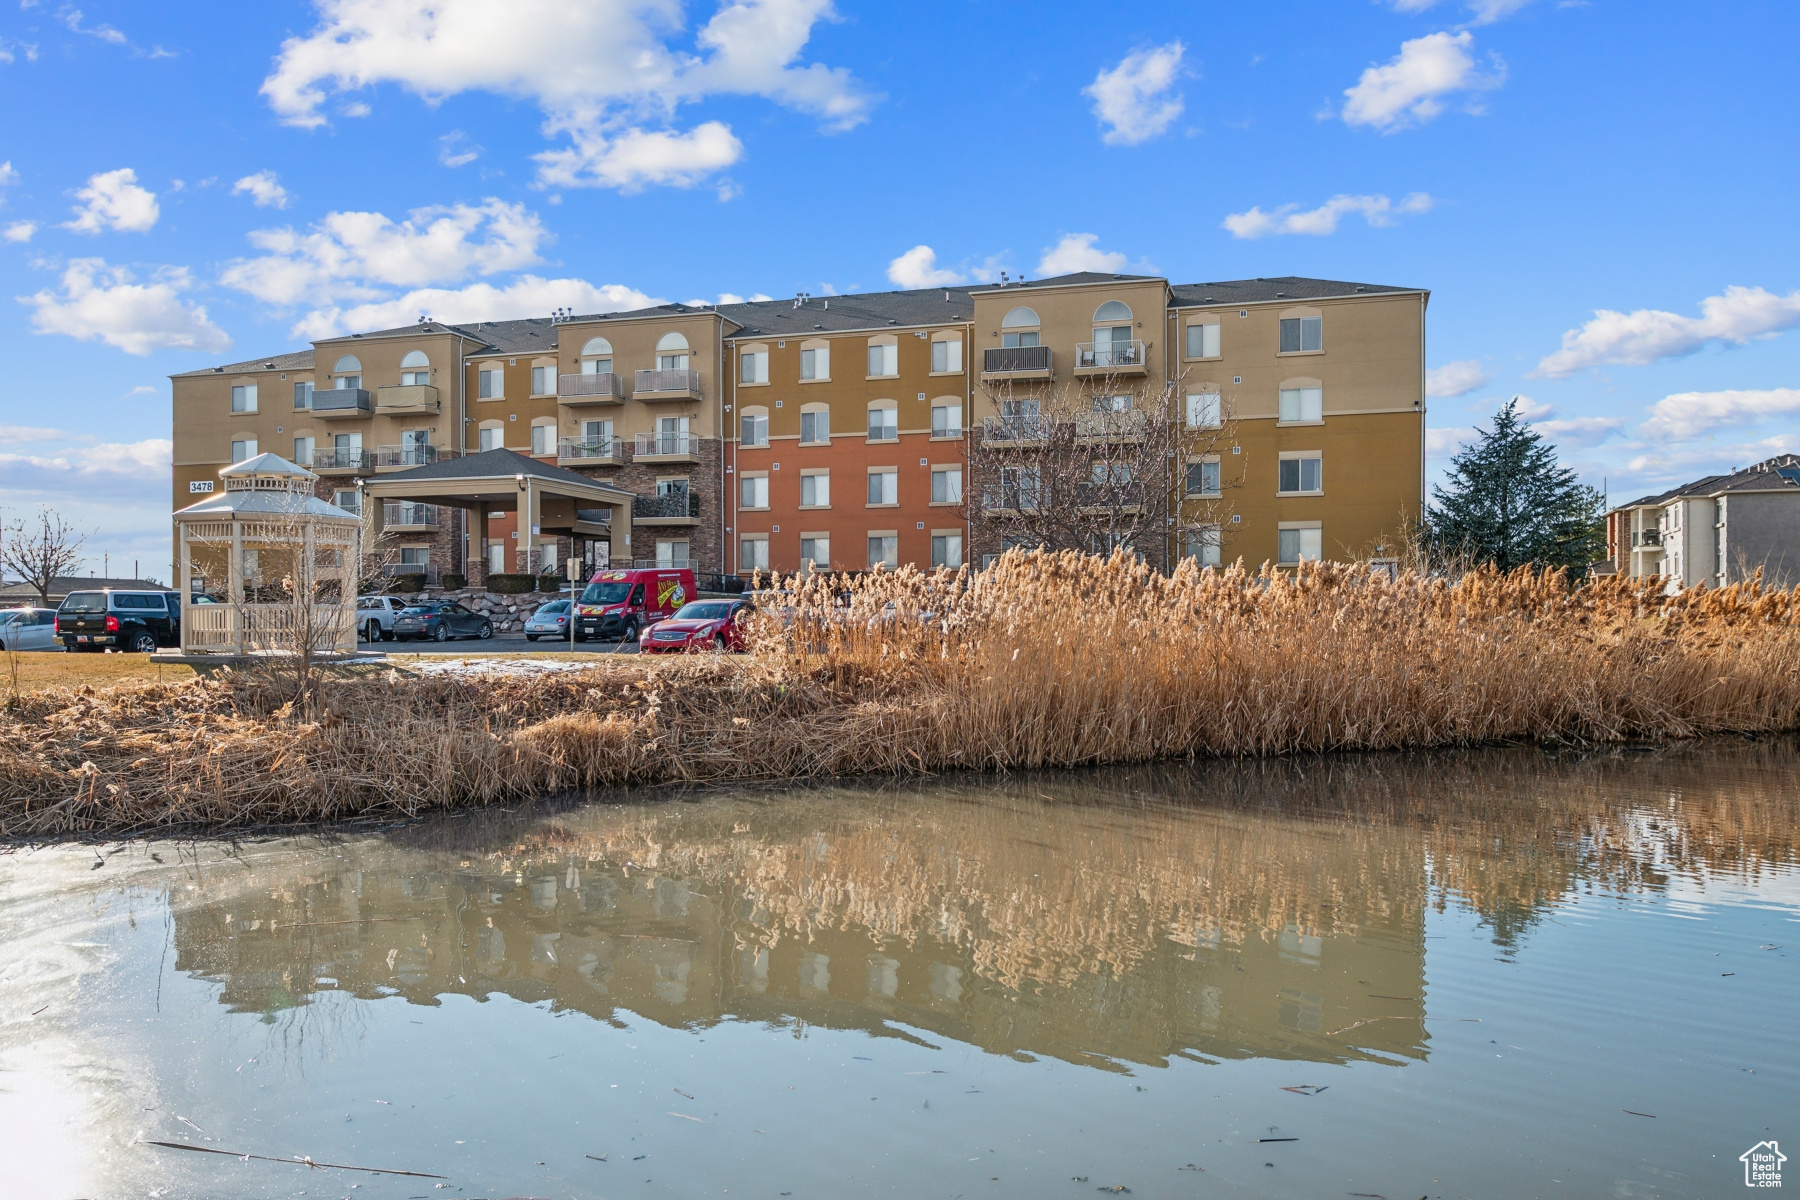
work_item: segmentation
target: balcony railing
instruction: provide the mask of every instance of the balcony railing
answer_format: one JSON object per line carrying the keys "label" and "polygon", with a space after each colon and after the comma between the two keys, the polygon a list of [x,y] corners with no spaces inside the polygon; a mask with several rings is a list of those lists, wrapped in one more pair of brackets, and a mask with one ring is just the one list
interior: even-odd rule
{"label": "balcony railing", "polygon": [[991,375],[1000,374],[1050,373],[1052,369],[1052,349],[1047,346],[991,348],[984,350],[983,373]]}
{"label": "balcony railing", "polygon": [[324,418],[361,417],[372,416],[373,410],[370,391],[358,388],[316,389],[312,394],[311,412],[316,416]]}
{"label": "balcony railing", "polygon": [[623,379],[613,372],[582,374],[564,374],[559,377],[559,397],[580,402],[605,402],[622,401],[624,397]]}
{"label": "balcony railing", "polygon": [[1038,508],[1039,490],[1036,486],[1028,484],[1003,484],[986,486],[983,493],[983,509],[989,512],[1007,512],[1034,511]]}
{"label": "balcony railing", "polygon": [[633,498],[633,519],[699,518],[700,514],[700,497],[693,493],[672,493],[674,494],[642,495]]}
{"label": "balcony railing", "polygon": [[690,434],[636,434],[634,441],[634,457],[657,456],[698,456],[700,438]]}
{"label": "balcony railing", "polygon": [[1086,371],[1128,371],[1132,373],[1142,372],[1146,366],[1145,343],[1139,340],[1120,342],[1082,342],[1076,344],[1076,369]]}
{"label": "balcony railing", "polygon": [[635,371],[633,394],[634,398],[646,400],[669,398],[699,397],[701,393],[701,371],[694,369],[651,369]]}
{"label": "balcony railing", "polygon": [[1658,529],[1648,529],[1637,532],[1634,536],[1635,544],[1641,546],[1660,546],[1662,542],[1662,532]]}
{"label": "balcony railing", "polygon": [[369,469],[373,467],[374,457],[372,453],[359,447],[331,447],[314,450],[311,466],[313,470],[348,470]]}
{"label": "balcony railing", "polygon": [[562,460],[620,463],[624,461],[624,441],[618,438],[561,438],[558,447],[558,458]]}
{"label": "balcony railing", "polygon": [[600,526],[610,526],[612,519],[612,508],[576,508],[576,521],[579,523]]}
{"label": "balcony railing", "polygon": [[1142,509],[1144,495],[1141,483],[1129,482],[1113,485],[1094,482],[1078,482],[1074,488],[1076,507],[1087,509],[1108,509],[1131,510]]}
{"label": "balcony railing", "polygon": [[1042,442],[1048,438],[1050,425],[1048,418],[1038,414],[985,417],[983,423],[983,442],[996,443]]}
{"label": "balcony railing", "polygon": [[439,409],[438,389],[430,385],[383,385],[376,389],[376,413],[437,413]]}
{"label": "balcony railing", "polygon": [[402,563],[385,564],[383,574],[390,577],[401,576],[424,576],[425,586],[434,586],[438,583],[439,571],[436,566],[426,563]]}
{"label": "balcony railing", "polygon": [[696,564],[691,558],[641,558],[633,560],[634,569],[693,569]]}
{"label": "balcony railing", "polygon": [[1081,413],[1077,415],[1075,421],[1076,436],[1083,439],[1096,440],[1123,440],[1143,437],[1147,424],[1147,413],[1135,410]]}
{"label": "balcony railing", "polygon": [[402,468],[429,465],[446,456],[437,447],[427,444],[403,444],[377,447],[375,465],[381,468]]}
{"label": "balcony railing", "polygon": [[437,505],[413,502],[383,502],[383,525],[387,528],[412,529],[437,529],[439,522],[439,510]]}

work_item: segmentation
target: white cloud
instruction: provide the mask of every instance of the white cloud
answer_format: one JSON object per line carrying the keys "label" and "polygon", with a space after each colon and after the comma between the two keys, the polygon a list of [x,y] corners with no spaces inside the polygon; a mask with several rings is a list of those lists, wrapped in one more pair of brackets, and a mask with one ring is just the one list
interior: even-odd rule
{"label": "white cloud", "polygon": [[474,161],[485,151],[482,146],[474,144],[466,134],[459,130],[443,135],[439,139],[439,162],[445,166],[455,168]]}
{"label": "white cloud", "polygon": [[1446,97],[1453,93],[1485,90],[1500,86],[1504,73],[1497,63],[1493,75],[1481,75],[1468,52],[1474,39],[1467,30],[1457,33],[1439,32],[1404,42],[1399,53],[1388,65],[1367,67],[1355,85],[1346,90],[1342,119],[1350,125],[1369,125],[1390,133],[1431,119],[1443,111]]}
{"label": "white cloud", "polygon": [[19,173],[8,160],[0,163],[0,187],[12,186],[20,181]]}
{"label": "white cloud", "polygon": [[311,311],[292,329],[295,335],[311,339],[333,336],[347,332],[396,327],[413,323],[422,312],[436,320],[457,323],[520,318],[527,315],[549,315],[555,308],[568,308],[583,314],[649,307],[664,302],[621,284],[595,285],[577,278],[548,279],[524,274],[503,288],[482,282],[459,289],[427,288],[413,290],[401,296],[342,308],[336,307]]}
{"label": "white cloud", "polygon": [[572,138],[570,147],[537,153],[540,183],[549,186],[606,186],[629,192],[651,185],[689,187],[740,160],[744,146],[725,124],[712,120],[685,132],[627,129],[610,136],[587,124],[558,126]]}
{"label": "white cloud", "polygon": [[76,232],[96,234],[106,230],[136,232],[146,232],[156,224],[160,214],[155,194],[137,185],[135,172],[130,167],[92,175],[87,186],[75,192],[83,204],[74,208],[75,218],[63,226]]}
{"label": "white cloud", "polygon": [[1430,211],[1435,202],[1427,193],[1412,193],[1396,204],[1384,195],[1337,195],[1316,209],[1298,212],[1298,204],[1286,205],[1266,214],[1257,206],[1243,213],[1228,215],[1221,224],[1238,239],[1253,239],[1273,235],[1302,235],[1325,236],[1334,233],[1341,217],[1353,214],[1361,215],[1371,227],[1391,226],[1396,215],[1411,215]]}
{"label": "white cloud", "polygon": [[1800,389],[1781,388],[1758,390],[1730,390],[1670,394],[1650,407],[1650,418],[1640,428],[1638,433],[1647,438],[1669,440],[1693,438],[1725,426],[1750,423],[1770,417],[1791,417],[1800,413]]}
{"label": "white cloud", "polygon": [[1707,444],[1656,448],[1635,456],[1625,464],[1632,477],[1659,484],[1688,480],[1697,474],[1722,473],[1779,455],[1800,452],[1800,437],[1793,435],[1775,435],[1762,439],[1725,445]]}
{"label": "white cloud", "polygon": [[1446,458],[1455,454],[1465,442],[1473,440],[1478,431],[1468,427],[1445,427],[1441,428],[1428,428],[1426,432],[1425,447],[1427,456],[1433,458]]}
{"label": "white cloud", "polygon": [[1102,69],[1083,93],[1093,99],[1093,112],[1106,128],[1102,140],[1108,144],[1135,145],[1160,135],[1184,111],[1183,97],[1172,90],[1180,77],[1184,46],[1178,39],[1163,46],[1132,52],[1111,69]]}
{"label": "white cloud", "polygon": [[847,129],[864,121],[874,100],[847,70],[799,60],[816,24],[837,19],[830,0],[726,0],[693,37],[692,51],[671,44],[685,23],[682,0],[516,0],[501,6],[486,0],[321,0],[321,23],[309,34],[287,40],[261,91],[284,122],[303,127],[319,127],[329,92],[343,93],[390,82],[434,102],[472,89],[532,100],[546,113],[546,134],[570,134],[571,148],[540,159],[541,184],[628,187],[653,183],[689,186],[738,158],[743,148],[727,127],[713,121],[685,133],[671,126],[679,105],[719,95],[756,95],[820,118],[827,129]]}
{"label": "white cloud", "polygon": [[1490,376],[1477,359],[1452,361],[1427,372],[1426,385],[1426,396],[1433,398],[1450,398],[1464,395],[1485,386],[1490,380]]}
{"label": "white cloud", "polygon": [[0,444],[34,443],[67,440],[71,435],[66,431],[54,428],[7,425],[0,425]]}
{"label": "white cloud", "polygon": [[887,278],[898,287],[908,289],[942,287],[963,282],[964,276],[954,270],[937,268],[935,251],[927,245],[920,244],[892,260],[887,267]]}
{"label": "white cloud", "polygon": [[1557,379],[1600,364],[1645,365],[1664,358],[1687,356],[1714,342],[1742,345],[1800,324],[1800,289],[1781,297],[1760,287],[1731,286],[1720,296],[1706,297],[1701,303],[1702,317],[1693,318],[1659,310],[1638,310],[1628,313],[1601,309],[1582,328],[1564,333],[1561,350],[1541,360],[1533,374]]}
{"label": "white cloud", "polygon": [[16,61],[16,51],[23,52],[28,61],[36,61],[38,57],[38,48],[37,44],[14,43],[0,37],[0,63],[10,64]]}
{"label": "white cloud", "polygon": [[128,40],[122,32],[111,26],[103,23],[99,25],[85,28],[81,24],[83,14],[79,9],[64,8],[57,15],[72,32],[90,36],[114,44],[125,44]]}
{"label": "white cloud", "polygon": [[332,212],[303,233],[290,228],[264,229],[249,234],[252,244],[268,253],[262,257],[234,261],[220,276],[223,283],[268,302],[283,305],[339,299],[378,299],[380,286],[409,287],[456,282],[468,277],[518,269],[540,262],[539,248],[550,240],[549,230],[522,204],[512,204],[490,197],[478,205],[463,204],[416,209],[398,222],[378,212]]}
{"label": "white cloud", "polygon": [[1562,447],[1587,448],[1604,441],[1622,429],[1624,423],[1621,419],[1608,417],[1572,417],[1531,422],[1531,428]]}
{"label": "white cloud", "polygon": [[185,268],[164,269],[151,284],[139,284],[125,267],[110,267],[101,259],[73,259],[63,273],[61,293],[45,290],[18,300],[33,307],[33,329],[39,334],[63,334],[83,341],[99,340],[134,355],[146,355],[157,349],[170,348],[222,352],[230,347],[233,339],[210,321],[204,307],[183,301],[180,294],[193,286]]}
{"label": "white cloud", "polygon": [[5,228],[3,236],[8,242],[21,243],[30,242],[38,227],[36,222],[27,220],[11,223]]}
{"label": "white cloud", "polygon": [[1552,405],[1537,401],[1530,396],[1516,395],[1511,398],[1515,404],[1515,410],[1518,416],[1528,422],[1540,422],[1552,415],[1555,410]]}
{"label": "white cloud", "polygon": [[232,195],[249,194],[256,206],[286,209],[290,197],[286,189],[279,184],[275,171],[266,170],[238,179],[232,190]]}
{"label": "white cloud", "polygon": [[[736,294],[727,292],[720,294],[718,301],[719,305],[736,304],[746,303],[746,297]],[[758,292],[752,294],[747,298],[749,302],[765,302],[773,299],[769,295]]]}
{"label": "white cloud", "polygon": [[[1468,0],[1466,7],[1471,12],[1474,24],[1480,25],[1492,23],[1524,8],[1532,0]],[[1393,0],[1392,9],[1397,12],[1410,15],[1424,12],[1435,6],[1438,0]]]}
{"label": "white cloud", "polygon": [[1038,275],[1051,276],[1084,271],[1117,273],[1123,271],[1127,260],[1124,253],[1103,251],[1094,246],[1098,235],[1090,233],[1066,234],[1056,245],[1045,250],[1037,266]]}

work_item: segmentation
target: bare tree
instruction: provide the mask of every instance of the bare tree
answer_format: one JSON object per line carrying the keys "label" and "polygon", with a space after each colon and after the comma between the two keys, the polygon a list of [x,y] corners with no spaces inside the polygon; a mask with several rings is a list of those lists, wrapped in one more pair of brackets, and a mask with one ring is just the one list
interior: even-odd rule
{"label": "bare tree", "polygon": [[69,575],[80,562],[85,536],[75,532],[60,515],[45,507],[39,510],[35,522],[26,518],[17,519],[0,527],[0,570],[11,572],[36,589],[44,605],[48,607],[50,592],[56,578]]}
{"label": "bare tree", "polygon": [[1232,469],[1235,428],[1215,392],[1187,395],[1180,377],[1150,388],[1110,371],[1107,375],[1066,382],[1045,394],[1017,392],[1009,385],[987,391],[997,416],[988,417],[972,439],[969,454],[973,524],[981,550],[992,553],[1013,546],[1071,549],[1103,554],[1122,547],[1164,568],[1185,554],[1219,549],[1229,510],[1226,494],[1242,484],[1242,468]]}

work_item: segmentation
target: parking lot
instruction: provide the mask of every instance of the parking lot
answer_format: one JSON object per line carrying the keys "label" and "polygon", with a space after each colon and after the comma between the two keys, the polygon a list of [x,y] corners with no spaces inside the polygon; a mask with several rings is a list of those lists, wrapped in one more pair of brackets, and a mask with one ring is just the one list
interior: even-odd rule
{"label": "parking lot", "polygon": [[526,655],[536,653],[556,653],[635,654],[638,650],[635,642],[590,641],[571,643],[568,639],[554,640],[547,638],[531,643],[520,633],[498,633],[490,639],[464,639],[442,642],[419,640],[400,642],[385,640],[374,644],[359,642],[358,649],[393,654],[435,654],[458,655],[503,653],[510,655]]}

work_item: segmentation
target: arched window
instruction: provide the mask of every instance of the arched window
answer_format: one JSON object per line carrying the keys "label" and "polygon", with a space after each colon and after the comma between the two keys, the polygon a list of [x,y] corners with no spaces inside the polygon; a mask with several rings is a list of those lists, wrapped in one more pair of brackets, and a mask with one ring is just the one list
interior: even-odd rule
{"label": "arched window", "polygon": [[353,355],[344,355],[338,360],[334,369],[336,387],[340,389],[359,389],[361,385],[361,368],[359,360]]}
{"label": "arched window", "polygon": [[[1002,322],[1002,345],[1006,348],[1035,347],[1041,345],[1040,334],[1036,328],[1040,323],[1038,315],[1032,308],[1020,306],[1013,309],[1007,313]],[[1015,332],[1003,332],[1007,330],[1015,330]]]}
{"label": "arched window", "polygon": [[429,359],[424,352],[415,350],[406,354],[401,361],[401,377],[400,381],[402,386],[428,385],[430,381]]}
{"label": "arched window", "polygon": [[1132,314],[1128,306],[1118,301],[1107,301],[1095,311],[1093,321],[1093,344],[1090,351],[1079,355],[1077,365],[1110,367],[1130,364],[1141,365],[1141,355],[1132,338]]}
{"label": "arched window", "polygon": [[662,336],[657,343],[657,366],[659,370],[686,370],[689,366],[689,344],[685,336],[678,332],[671,332]]}
{"label": "arched window", "polygon": [[1123,303],[1115,300],[1104,303],[1095,311],[1093,320],[1096,325],[1107,324],[1119,321],[1131,321],[1132,313],[1129,307]]}
{"label": "arched window", "polygon": [[610,357],[612,353],[612,348],[609,341],[603,337],[592,337],[584,345],[580,354],[584,357]]}
{"label": "arched window", "polygon": [[609,340],[603,337],[592,337],[583,345],[581,352],[581,373],[585,375],[608,374],[613,370],[613,351]]}

